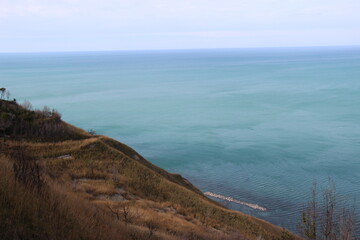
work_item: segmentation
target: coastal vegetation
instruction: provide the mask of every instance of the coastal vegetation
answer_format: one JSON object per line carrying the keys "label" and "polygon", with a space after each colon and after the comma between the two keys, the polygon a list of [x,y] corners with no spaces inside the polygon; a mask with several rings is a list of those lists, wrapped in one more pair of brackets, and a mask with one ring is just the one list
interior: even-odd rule
{"label": "coastal vegetation", "polygon": [[329,179],[328,186],[321,192],[319,192],[316,182],[313,185],[311,192],[311,197],[307,205],[301,213],[301,219],[299,227],[299,231],[302,237],[309,240],[325,239],[326,240],[349,240],[356,239],[356,222],[355,205],[349,204],[347,200],[337,193],[335,184],[333,180]]}
{"label": "coastal vegetation", "polygon": [[11,136],[12,138],[23,139],[31,139],[35,141],[59,141],[67,139],[81,139],[85,137],[83,134],[79,134],[79,131],[74,131],[75,128],[61,121],[61,116],[57,111],[46,106],[41,110],[32,110],[32,106],[28,101],[21,105],[20,105],[15,101],[6,101],[2,100],[0,107],[0,135],[5,136]]}
{"label": "coastal vegetation", "polygon": [[0,213],[1,239],[211,239],[297,239],[298,237],[281,228],[264,221],[227,208],[208,198],[194,186],[180,175],[170,173],[152,164],[135,151],[126,145],[110,138],[85,131],[62,121],[61,116],[57,111],[46,107],[41,110],[33,109],[29,103],[21,105],[16,102],[1,99],[0,104],[0,161],[1,167],[0,186]]}
{"label": "coastal vegetation", "polygon": [[[94,129],[85,131],[62,121],[61,116],[56,110],[45,106],[42,110],[34,109],[29,101],[19,105],[16,101],[5,100],[2,96],[0,104],[0,239],[7,239],[211,239],[217,240],[252,239],[299,239],[296,235],[262,220],[228,209],[204,195],[222,198],[225,197],[211,193],[204,194],[179,174],[172,174],[150,163],[134,150],[126,145],[105,136],[97,135]],[[299,233],[304,239],[349,240],[355,239],[356,227],[355,210],[343,201],[336,191],[335,185],[331,180],[329,186],[321,195],[314,183],[310,200],[301,214]],[[245,203],[253,208],[266,211],[266,209],[256,205]],[[238,201],[228,197],[233,202]]]}

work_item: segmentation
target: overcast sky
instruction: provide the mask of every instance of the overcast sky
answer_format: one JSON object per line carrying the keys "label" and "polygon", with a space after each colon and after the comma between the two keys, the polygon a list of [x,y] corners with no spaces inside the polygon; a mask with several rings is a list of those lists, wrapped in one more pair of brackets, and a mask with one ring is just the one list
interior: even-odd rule
{"label": "overcast sky", "polygon": [[360,0],[125,0],[0,0],[0,52],[66,51],[165,49],[221,48],[274,47],[297,46],[359,45],[360,45]]}

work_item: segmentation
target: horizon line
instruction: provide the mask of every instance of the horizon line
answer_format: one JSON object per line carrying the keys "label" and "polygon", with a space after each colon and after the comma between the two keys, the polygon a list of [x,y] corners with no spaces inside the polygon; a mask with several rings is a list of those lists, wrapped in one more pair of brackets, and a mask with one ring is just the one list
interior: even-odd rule
{"label": "horizon line", "polygon": [[244,47],[227,47],[193,48],[165,48],[143,49],[123,49],[101,50],[76,50],[42,51],[18,51],[0,52],[0,54],[29,54],[52,53],[85,53],[108,52],[140,52],[163,51],[179,51],[214,50],[229,50],[262,49],[284,49],[307,48],[345,48],[360,47],[360,44],[355,44],[353,45],[320,45],[298,46],[272,46]]}

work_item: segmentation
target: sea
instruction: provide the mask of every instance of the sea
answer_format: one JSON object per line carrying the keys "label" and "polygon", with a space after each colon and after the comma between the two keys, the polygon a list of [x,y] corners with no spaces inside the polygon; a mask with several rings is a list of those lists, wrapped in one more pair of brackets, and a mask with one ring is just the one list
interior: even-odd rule
{"label": "sea", "polygon": [[[312,186],[315,181],[320,192],[325,189],[330,181],[335,182],[337,194],[354,206],[358,216],[358,225],[360,216],[360,47],[346,47],[269,48],[133,51],[35,53],[0,53],[0,87],[6,87],[18,102],[30,101],[35,108],[41,108],[46,105],[61,112],[64,120],[83,129],[93,129],[99,134],[106,135],[129,145],[151,162],[173,173],[180,173],[201,190],[237,200],[230,202],[222,198],[212,198],[231,208],[268,221],[296,232],[302,210],[309,200]],[[267,211],[251,208],[251,204],[260,206]]]}

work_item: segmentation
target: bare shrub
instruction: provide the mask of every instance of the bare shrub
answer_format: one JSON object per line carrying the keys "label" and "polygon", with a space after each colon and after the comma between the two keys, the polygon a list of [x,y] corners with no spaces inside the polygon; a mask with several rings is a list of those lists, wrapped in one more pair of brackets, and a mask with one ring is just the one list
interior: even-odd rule
{"label": "bare shrub", "polygon": [[148,240],[151,239],[155,232],[159,227],[154,220],[150,219],[152,220],[148,220],[145,224],[148,230],[148,234],[147,238]]}
{"label": "bare shrub", "polygon": [[44,184],[43,178],[42,177],[40,168],[35,159],[28,155],[24,146],[19,145],[10,150],[9,154],[10,158],[14,161],[13,164],[13,169],[15,176],[19,181],[23,182],[26,186],[36,188],[34,189],[40,190]]}
{"label": "bare shrub", "polygon": [[129,202],[125,202],[121,204],[120,207],[115,207],[113,206],[109,203],[106,204],[106,206],[117,220],[121,220],[127,224],[132,223],[138,218],[139,218],[139,212],[130,207],[130,203]]}
{"label": "bare shrub", "polygon": [[319,239],[330,240],[351,240],[355,239],[355,231],[356,233],[355,224],[355,207],[348,204],[336,191],[335,183],[331,180],[329,180],[329,184],[322,194],[322,198],[319,199],[318,191],[315,182],[313,186],[311,199],[308,203],[307,207],[301,212],[301,221],[299,231],[302,236],[306,239],[313,240]]}
{"label": "bare shrub", "polygon": [[6,98],[9,102],[10,98],[10,94],[11,95],[10,91],[6,91],[5,96],[6,94]]}
{"label": "bare shrub", "polygon": [[306,208],[305,208],[301,214],[301,223],[299,227],[301,229],[299,229],[302,235],[307,239],[312,240],[316,240],[317,235],[318,221],[318,211],[317,190],[317,186],[315,181],[311,190],[311,198],[308,203]]}
{"label": "bare shrub", "polygon": [[32,104],[29,102],[31,101],[25,100],[21,105],[24,109],[28,110],[32,110],[33,108]]}
{"label": "bare shrub", "polygon": [[0,99],[4,99],[5,94],[6,92],[6,88],[0,88]]}
{"label": "bare shrub", "polygon": [[98,207],[68,191],[67,187],[63,184],[50,181],[45,182],[47,186],[42,188],[40,192],[27,186],[23,182],[16,178],[12,168],[12,165],[7,156],[0,154],[0,239],[5,240],[24,239],[33,240],[37,239],[44,240],[61,240],[65,239],[70,240],[86,239],[91,240],[120,240],[129,239],[127,229],[123,225],[116,222],[107,214]]}
{"label": "bare shrub", "polygon": [[51,117],[58,120],[61,120],[61,115],[62,117],[61,113],[59,113],[56,109],[52,109],[51,113]]}
{"label": "bare shrub", "polygon": [[92,135],[96,135],[97,134],[95,130],[91,128],[92,129],[88,129],[87,132]]}
{"label": "bare shrub", "polygon": [[41,112],[43,116],[47,118],[51,117],[51,111],[49,107],[48,106],[44,106]]}

